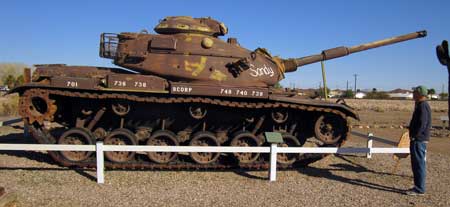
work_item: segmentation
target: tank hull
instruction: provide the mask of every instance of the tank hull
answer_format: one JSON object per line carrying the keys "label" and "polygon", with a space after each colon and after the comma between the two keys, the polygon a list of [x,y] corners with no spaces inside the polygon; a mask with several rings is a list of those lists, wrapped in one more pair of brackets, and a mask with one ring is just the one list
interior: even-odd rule
{"label": "tank hull", "polygon": [[[341,146],[349,135],[349,117],[358,118],[352,109],[344,105],[283,96],[272,94],[269,89],[249,87],[213,86],[171,82],[155,76],[145,76],[137,74],[118,73],[111,69],[85,67],[91,74],[72,76],[70,70],[83,70],[82,67],[75,68],[66,65],[68,73],[56,76],[50,72],[51,68],[44,73],[45,68],[40,68],[34,76],[35,82],[26,84],[12,91],[20,93],[20,106],[19,111],[26,123],[30,126],[33,137],[41,144],[92,144],[100,140],[108,144],[154,145],[209,146],[262,146],[267,145],[263,132],[281,132],[285,141],[284,146]],[[105,156],[109,159],[107,167],[118,168],[153,168],[158,169],[193,168],[227,168],[231,167],[262,168],[267,167],[268,157],[254,153],[228,154],[169,154],[110,153]],[[95,165],[93,154],[72,152],[56,152],[49,154],[62,165],[83,167]],[[282,165],[287,166],[313,159],[312,155],[282,154],[279,161]]]}

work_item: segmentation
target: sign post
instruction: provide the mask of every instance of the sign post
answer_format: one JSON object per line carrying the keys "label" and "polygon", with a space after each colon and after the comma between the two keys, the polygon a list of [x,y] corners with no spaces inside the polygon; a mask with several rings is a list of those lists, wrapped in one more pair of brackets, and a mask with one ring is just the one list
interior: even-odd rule
{"label": "sign post", "polygon": [[266,141],[271,144],[270,151],[270,163],[269,180],[272,181],[276,181],[276,172],[277,166],[276,168],[277,160],[277,144],[282,143],[283,143],[283,139],[281,134],[277,132],[265,132]]}

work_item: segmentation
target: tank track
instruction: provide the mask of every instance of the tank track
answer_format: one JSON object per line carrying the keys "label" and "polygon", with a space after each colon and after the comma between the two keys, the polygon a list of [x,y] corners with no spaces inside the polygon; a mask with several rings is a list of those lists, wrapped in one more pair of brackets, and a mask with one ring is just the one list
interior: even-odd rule
{"label": "tank track", "polygon": [[[333,109],[314,106],[308,106],[296,103],[272,102],[265,101],[256,103],[232,101],[206,97],[165,97],[147,96],[145,97],[116,92],[110,93],[83,92],[64,90],[40,88],[33,88],[25,91],[24,96],[21,96],[19,110],[24,114],[26,110],[23,107],[26,94],[47,93],[50,95],[55,95],[78,98],[99,99],[122,99],[132,101],[150,103],[198,103],[240,108],[253,108],[257,109],[266,108],[274,108],[281,107],[314,112],[321,112],[332,113],[340,116],[346,120],[347,130],[346,136],[333,146],[343,146],[350,133],[349,122],[343,112]],[[159,164],[144,160],[136,160],[124,163],[117,163],[109,161],[105,158],[105,167],[112,169],[141,169],[164,170],[192,170],[199,169],[218,170],[235,168],[239,168],[253,170],[257,170],[268,169],[269,165],[266,160],[259,160],[250,164],[238,164],[233,163],[227,164],[217,162],[212,164],[199,164],[178,160],[165,164]],[[41,144],[56,144],[56,139],[44,128],[44,124],[30,123],[28,118],[24,116],[24,121],[29,125],[30,133],[37,142]],[[49,154],[55,161],[63,166],[69,167],[92,168],[96,168],[96,163],[95,156],[91,156],[88,160],[81,162],[75,162],[67,160],[61,156],[58,152],[49,152]],[[299,160],[292,164],[278,164],[278,167],[282,169],[292,168],[297,162],[305,160]],[[327,154],[322,154],[311,159],[315,161],[327,156]]]}

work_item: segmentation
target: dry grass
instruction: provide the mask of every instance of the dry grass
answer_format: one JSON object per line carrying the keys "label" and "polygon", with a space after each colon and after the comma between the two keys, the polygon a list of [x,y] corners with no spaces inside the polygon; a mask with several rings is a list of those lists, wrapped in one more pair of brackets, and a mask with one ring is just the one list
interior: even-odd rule
{"label": "dry grass", "polygon": [[[397,111],[408,112],[412,112],[414,108],[414,101],[410,100],[385,100],[353,99],[346,99],[346,103],[358,111],[367,111],[384,112]],[[447,112],[447,101],[429,101],[430,106],[433,112]]]}
{"label": "dry grass", "polygon": [[3,96],[5,97],[0,97],[0,116],[17,116],[18,114],[18,108],[19,96],[16,94],[11,94],[13,95]]}
{"label": "dry grass", "polygon": [[0,63],[0,85],[4,85],[3,81],[6,76],[11,75],[14,77],[18,77],[18,76],[23,74],[23,69],[27,67],[30,67],[25,64],[21,63],[10,63],[2,62],[4,63]]}

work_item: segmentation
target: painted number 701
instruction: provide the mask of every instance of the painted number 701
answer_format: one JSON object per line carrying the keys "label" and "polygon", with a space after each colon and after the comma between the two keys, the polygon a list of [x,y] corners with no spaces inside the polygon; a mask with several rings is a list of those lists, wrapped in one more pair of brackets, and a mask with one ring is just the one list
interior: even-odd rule
{"label": "painted number 701", "polygon": [[66,86],[69,87],[78,87],[78,83],[75,81],[67,81],[67,82]]}

